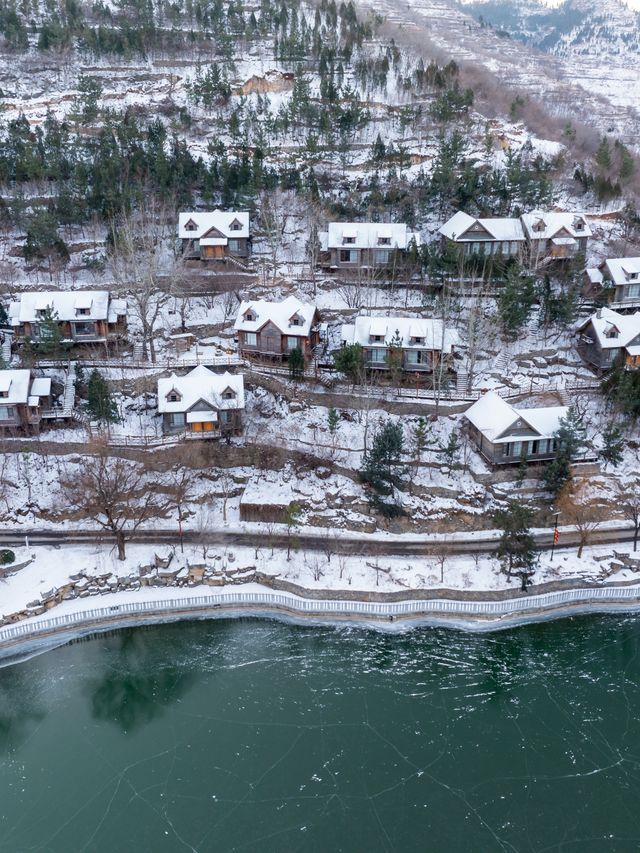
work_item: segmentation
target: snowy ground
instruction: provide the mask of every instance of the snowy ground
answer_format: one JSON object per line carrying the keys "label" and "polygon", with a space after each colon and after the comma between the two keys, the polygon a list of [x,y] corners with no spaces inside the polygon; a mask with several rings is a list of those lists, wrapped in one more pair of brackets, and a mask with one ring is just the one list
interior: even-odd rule
{"label": "snowy ground", "polygon": [[[357,592],[444,589],[473,591],[478,590],[490,591],[519,588],[517,579],[509,581],[493,556],[479,555],[419,558],[393,557],[370,558],[332,555],[329,562],[323,553],[294,551],[288,561],[285,550],[235,546],[219,550],[209,549],[205,562],[215,573],[231,572],[241,577],[256,571],[286,580],[308,589]],[[216,592],[216,586],[190,584],[188,588],[152,586],[116,593],[108,592],[108,584],[119,578],[138,577],[154,563],[156,555],[166,558],[173,550],[164,546],[157,548],[141,545],[129,545],[127,559],[121,562],[110,547],[66,546],[40,546],[16,549],[17,564],[32,560],[26,567],[0,580],[0,614],[8,616],[49,597],[52,591],[70,585],[70,576],[84,575],[88,583],[101,583],[106,591],[56,605],[48,615],[108,606],[115,602],[181,597]],[[614,559],[613,548],[586,548],[582,559],[577,559],[575,549],[559,549],[552,563],[548,553],[543,553],[534,583],[563,580],[603,580],[609,564]],[[204,563],[202,548],[186,546],[184,555],[176,550],[171,568]],[[638,572],[622,568],[607,578],[616,581],[639,580]],[[629,552],[628,546],[617,550]]]}

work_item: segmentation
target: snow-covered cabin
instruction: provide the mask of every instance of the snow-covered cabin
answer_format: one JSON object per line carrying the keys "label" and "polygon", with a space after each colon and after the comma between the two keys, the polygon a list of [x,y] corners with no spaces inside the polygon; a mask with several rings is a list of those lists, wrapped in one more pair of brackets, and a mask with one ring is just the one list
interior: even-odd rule
{"label": "snow-covered cabin", "polygon": [[310,357],[319,339],[318,323],[319,317],[316,305],[309,303],[303,303],[292,295],[281,302],[274,302],[263,300],[243,301],[240,306],[234,326],[238,339],[239,354],[244,357],[256,356],[273,360],[286,360],[292,350],[299,349],[306,360]]}
{"label": "snow-covered cabin", "polygon": [[467,257],[474,255],[500,255],[504,257],[522,257],[525,246],[525,236],[521,221],[516,218],[475,218],[462,211],[458,211],[438,230],[445,244],[452,244]]}
{"label": "snow-covered cabin", "polygon": [[38,429],[43,412],[50,408],[51,402],[51,379],[40,377],[33,378],[30,369],[18,369],[16,370],[0,370],[0,431],[5,432],[24,432],[29,433]]}
{"label": "snow-covered cabin", "polygon": [[525,409],[514,407],[493,391],[488,391],[464,413],[470,435],[482,455],[492,464],[518,464],[524,459],[530,461],[547,460],[553,458],[556,448],[554,436],[560,425],[560,421],[567,415],[568,407],[561,406]]}
{"label": "snow-covered cabin", "polygon": [[222,211],[217,209],[213,211],[183,212],[179,214],[179,236],[182,246],[183,255],[189,259],[204,260],[223,260],[230,257],[245,258],[250,255],[251,247],[250,220],[248,211]]}
{"label": "snow-covered cabin", "polygon": [[219,375],[202,365],[200,365],[184,376],[173,375],[158,380],[157,396],[158,400],[158,411],[162,416],[164,434],[172,434],[184,432],[194,436],[206,438],[225,436],[239,433],[242,428],[242,415],[245,405],[243,375],[226,373]]}
{"label": "snow-covered cabin", "polygon": [[442,320],[431,318],[376,316],[357,316],[353,324],[342,325],[341,336],[341,345],[359,344],[362,348],[365,368],[387,370],[393,367],[412,372],[430,372],[445,358],[449,369],[453,364],[453,354],[460,343],[458,331],[444,325]]}
{"label": "snow-covered cabin", "polygon": [[580,213],[562,212],[534,211],[521,216],[521,220],[527,242],[527,248],[530,266],[534,268],[545,259],[562,260],[586,254],[588,240],[592,233],[584,215]]}
{"label": "snow-covered cabin", "polygon": [[585,269],[585,295],[592,296],[597,296],[604,292],[607,296],[610,305],[614,307],[640,307],[640,257],[626,257],[605,259],[598,267]]}
{"label": "snow-covered cabin", "polygon": [[9,319],[17,339],[29,337],[35,342],[42,341],[50,328],[47,318],[55,320],[60,330],[62,340],[77,344],[107,343],[126,336],[127,308],[126,300],[112,298],[108,290],[75,290],[71,291],[25,291],[9,306]]}
{"label": "snow-covered cabin", "polygon": [[640,311],[627,315],[621,314],[609,308],[604,307],[599,309],[590,317],[578,326],[578,350],[583,358],[598,371],[608,370],[622,359],[628,368],[640,368]]}
{"label": "snow-covered cabin", "polygon": [[324,263],[332,268],[345,269],[372,268],[385,268],[393,266],[402,255],[406,254],[412,244],[416,246],[420,245],[420,233],[411,231],[405,223],[349,223],[336,222],[328,224],[328,231],[319,233],[320,247],[325,259]]}

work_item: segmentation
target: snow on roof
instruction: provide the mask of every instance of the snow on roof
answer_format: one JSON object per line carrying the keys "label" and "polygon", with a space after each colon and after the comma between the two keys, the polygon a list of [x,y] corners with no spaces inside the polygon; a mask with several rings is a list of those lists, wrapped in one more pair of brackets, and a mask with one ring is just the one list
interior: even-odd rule
{"label": "snow on roof", "polygon": [[604,278],[602,272],[599,268],[595,268],[586,268],[585,272],[591,284],[601,284]]}
{"label": "snow on roof", "polygon": [[29,395],[30,373],[29,369],[20,369],[16,370],[4,370],[0,371],[0,392],[3,396],[0,399],[0,405],[15,404],[26,404]]}
{"label": "snow on roof", "polygon": [[577,244],[575,239],[571,237],[560,237],[558,238],[552,238],[552,244],[560,246],[565,245],[569,246],[570,245],[575,245]]}
{"label": "snow on roof", "polygon": [[108,323],[116,323],[119,317],[127,315],[127,304],[126,299],[110,299],[107,319]]}
{"label": "snow on roof", "polygon": [[[212,211],[183,212],[179,214],[179,239],[198,239],[212,228],[216,228],[225,238],[249,238],[249,211],[222,211],[217,209]],[[231,230],[231,224],[236,221],[242,226],[237,230]],[[186,226],[190,221],[197,227],[189,231]]]}
{"label": "snow on roof", "polygon": [[603,349],[616,349],[625,347],[640,335],[640,311],[627,315],[623,315],[604,306],[578,326],[578,331],[584,331],[589,325],[593,328],[599,345]]}
{"label": "snow on roof", "polygon": [[[311,328],[316,311],[316,305],[308,303],[303,303],[294,296],[290,296],[281,302],[272,302],[265,300],[242,301],[233,329],[249,332],[257,332],[268,322],[272,322],[282,333],[306,337],[310,334]],[[293,325],[289,322],[295,315],[302,320],[302,325]],[[250,308],[255,320],[246,320],[245,315]]]}
{"label": "snow on roof", "polygon": [[51,378],[39,377],[33,380],[31,384],[30,393],[32,396],[39,397],[45,397],[50,395],[51,391]]}
{"label": "snow on roof", "polygon": [[541,240],[552,239],[564,228],[572,238],[593,236],[591,230],[583,214],[570,212],[561,212],[533,211],[533,212],[521,215],[521,219],[525,234],[530,239]]}
{"label": "snow on roof", "polygon": [[527,424],[542,438],[551,438],[559,427],[560,420],[565,417],[569,408],[561,406],[526,409],[517,409],[510,404],[493,391],[488,391],[463,414],[491,443],[506,443],[519,438],[518,432],[514,434],[513,429],[519,421],[523,421]]}
{"label": "snow on roof", "polygon": [[474,233],[466,233],[476,222],[496,240],[503,241],[524,241],[525,237],[520,219],[514,218],[474,218],[462,211],[458,211],[439,229],[439,233],[451,240],[471,240],[475,237]]}
{"label": "snow on roof", "polygon": [[623,285],[633,278],[640,277],[640,257],[627,257],[623,258],[616,258],[606,259],[600,269],[604,268],[608,272],[609,276],[616,285]]}
{"label": "snow on roof", "polygon": [[78,319],[76,309],[81,307],[90,309],[90,313],[82,315],[82,319],[107,320],[110,296],[107,290],[98,291],[55,291],[23,292],[15,304],[16,310],[15,316],[18,323],[33,322],[38,318],[36,312],[50,308],[52,312],[61,321],[68,321]]}
{"label": "snow on roof", "polygon": [[[419,232],[411,232],[405,223],[347,223],[335,222],[329,223],[327,235],[327,248],[342,248],[345,244],[353,248],[374,248],[379,247],[393,248],[405,250],[413,239],[417,245],[421,242]],[[343,243],[345,238],[356,241],[348,244]],[[380,239],[391,242],[380,243]]]}
{"label": "snow on roof", "polygon": [[[184,376],[173,375],[158,380],[158,413],[186,412],[201,400],[217,410],[230,409],[243,409],[245,404],[243,376],[239,374],[231,374],[227,372],[221,375],[215,373],[203,365],[200,365]],[[223,399],[222,394],[229,387],[235,394],[234,399]],[[174,389],[181,399],[173,402],[166,399]]]}
{"label": "snow on roof", "polygon": [[358,343],[363,346],[371,345],[370,337],[382,335],[387,343],[398,334],[403,348],[427,349],[437,351],[441,350],[446,354],[450,353],[453,347],[460,344],[458,332],[454,328],[444,327],[441,320],[430,318],[426,319],[411,317],[378,317],[360,316],[355,318],[354,324],[342,326],[342,338],[345,343]]}

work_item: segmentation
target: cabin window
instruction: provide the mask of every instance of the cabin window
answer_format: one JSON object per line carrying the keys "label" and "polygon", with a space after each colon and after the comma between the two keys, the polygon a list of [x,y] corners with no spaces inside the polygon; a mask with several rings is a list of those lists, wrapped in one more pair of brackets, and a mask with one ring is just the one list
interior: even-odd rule
{"label": "cabin window", "polygon": [[90,314],[90,308],[77,308],[76,311],[76,316],[89,316]]}
{"label": "cabin window", "polygon": [[242,230],[242,224],[236,219],[231,223],[230,228],[231,231],[237,231]]}
{"label": "cabin window", "polygon": [[9,394],[8,390],[6,391],[2,390],[4,391],[0,391],[0,398],[8,398]]}
{"label": "cabin window", "polygon": [[181,395],[180,395],[175,391],[171,391],[167,396],[166,398],[168,402],[179,402],[181,399]]}
{"label": "cabin window", "polygon": [[249,310],[244,314],[244,319],[249,322],[253,322],[257,319],[257,315],[256,315],[250,310]]}
{"label": "cabin window", "polygon": [[378,245],[391,245],[391,238],[389,237],[379,237],[378,240]]}
{"label": "cabin window", "polygon": [[0,406],[0,421],[13,419],[15,416],[15,408],[7,406]]}
{"label": "cabin window", "polygon": [[384,336],[380,335],[370,335],[370,340],[377,343],[379,342],[383,342],[384,340]]}
{"label": "cabin window", "polygon": [[375,262],[378,264],[386,264],[389,262],[390,254],[389,250],[375,250]]}
{"label": "cabin window", "polygon": [[640,284],[636,284],[628,286],[628,298],[636,298],[640,297]]}
{"label": "cabin window", "polygon": [[222,397],[225,400],[230,400],[235,399],[236,395],[234,391],[230,389],[227,389],[227,390],[223,392]]}
{"label": "cabin window", "polygon": [[287,336],[287,350],[291,350],[299,348],[300,343],[300,339],[296,336]]}
{"label": "cabin window", "polygon": [[429,363],[429,356],[427,352],[419,350],[409,350],[406,354],[406,360],[409,365],[425,365]]}
{"label": "cabin window", "polygon": [[230,252],[236,253],[240,251],[240,241],[237,239],[228,239],[228,248]]}
{"label": "cabin window", "polygon": [[386,361],[387,350],[380,348],[375,348],[370,351],[369,361],[373,363],[382,364]]}
{"label": "cabin window", "polygon": [[185,230],[188,231],[193,231],[197,230],[197,224],[192,220],[190,220],[185,226]]}
{"label": "cabin window", "polygon": [[342,241],[343,245],[354,245],[356,241],[356,237],[343,237]]}
{"label": "cabin window", "polygon": [[257,334],[249,332],[245,334],[245,344],[249,346],[257,346]]}
{"label": "cabin window", "polygon": [[345,263],[353,263],[357,262],[358,258],[358,252],[355,250],[341,250],[339,256],[340,262]]}
{"label": "cabin window", "polygon": [[91,323],[84,322],[74,323],[75,334],[79,336],[86,335],[90,335],[95,334],[95,324],[90,322]]}
{"label": "cabin window", "polygon": [[172,426],[177,427],[184,426],[186,422],[186,417],[184,413],[172,413],[170,416],[170,422]]}
{"label": "cabin window", "polygon": [[290,320],[290,325],[295,326],[300,326],[302,325],[302,321],[300,317],[296,315],[294,315]]}
{"label": "cabin window", "polygon": [[423,344],[424,342],[424,337],[417,337],[417,336],[411,338],[411,343],[414,344]]}
{"label": "cabin window", "polygon": [[225,410],[219,413],[221,424],[230,424],[233,420],[233,412],[229,410]]}

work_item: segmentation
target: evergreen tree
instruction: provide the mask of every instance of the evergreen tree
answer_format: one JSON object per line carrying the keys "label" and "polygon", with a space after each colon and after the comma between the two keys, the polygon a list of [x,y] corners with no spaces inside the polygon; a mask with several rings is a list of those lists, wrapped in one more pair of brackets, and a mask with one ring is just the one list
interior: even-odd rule
{"label": "evergreen tree", "polygon": [[288,358],[289,374],[290,378],[297,381],[304,377],[304,356],[300,348],[296,348],[289,351]]}
{"label": "evergreen tree", "polygon": [[48,355],[58,353],[61,347],[62,336],[59,318],[56,312],[48,306],[42,313],[37,322],[37,336],[34,341],[38,353]]}
{"label": "evergreen tree", "polygon": [[373,490],[372,503],[385,514],[390,516],[399,514],[400,508],[395,504],[382,500],[380,496],[388,496],[393,494],[395,486],[399,485],[403,470],[401,460],[404,443],[403,433],[400,424],[388,420],[374,436],[371,449],[365,456],[360,474],[362,481],[368,484]]}
{"label": "evergreen tree", "polygon": [[328,411],[328,428],[331,435],[335,435],[338,429],[340,423],[340,419],[338,413],[334,407],[330,407]]}
{"label": "evergreen tree", "polygon": [[606,464],[610,464],[615,468],[622,462],[625,443],[622,430],[614,421],[610,421],[606,424],[602,434],[602,439],[603,445],[600,451],[600,457]]}
{"label": "evergreen tree", "polygon": [[498,300],[499,316],[503,334],[506,339],[512,341],[516,340],[521,330],[526,324],[535,300],[534,280],[531,276],[523,275],[517,265],[511,265],[507,270],[504,286]]}
{"label": "evergreen tree", "polygon": [[606,170],[611,169],[611,155],[608,141],[606,137],[602,137],[601,141],[596,153],[595,158],[597,164],[601,169]]}
{"label": "evergreen tree", "polygon": [[9,327],[9,318],[6,310],[4,304],[0,301],[0,327]]}
{"label": "evergreen tree", "polygon": [[114,401],[108,384],[100,372],[95,368],[90,375],[88,385],[88,391],[87,410],[92,420],[105,424],[118,422],[119,418],[116,405]]}
{"label": "evergreen tree", "polygon": [[559,428],[554,434],[553,438],[555,442],[555,458],[547,464],[542,477],[547,487],[554,495],[558,495],[567,482],[571,479],[571,463],[580,448],[584,443],[584,430],[581,422],[574,409],[570,408],[565,417],[560,420]]}
{"label": "evergreen tree", "polygon": [[377,137],[372,146],[371,155],[373,162],[378,164],[385,160],[386,152],[386,148],[384,143],[379,133],[378,133]]}
{"label": "evergreen tree", "polygon": [[440,449],[448,466],[454,466],[458,460],[461,448],[459,438],[457,433],[454,428],[450,435],[446,445],[441,445]]}
{"label": "evergreen tree", "polygon": [[502,531],[498,548],[496,552],[509,579],[514,573],[521,578],[522,590],[526,591],[527,584],[536,567],[539,557],[530,528],[533,518],[532,510],[515,500],[511,500],[505,509],[499,510],[494,515],[495,522]]}
{"label": "evergreen tree", "polygon": [[402,347],[403,341],[398,329],[396,329],[392,337],[387,343],[388,351],[385,357],[386,362],[389,369],[392,384],[397,385],[400,381],[402,373],[402,369],[403,351]]}
{"label": "evergreen tree", "polygon": [[428,445],[429,428],[424,418],[419,417],[416,426],[414,427],[412,436],[413,440],[413,445],[416,461],[418,464],[422,461],[422,456]]}
{"label": "evergreen tree", "polygon": [[353,385],[360,381],[362,377],[364,368],[364,360],[362,348],[360,344],[348,344],[333,353],[334,368],[351,381]]}

